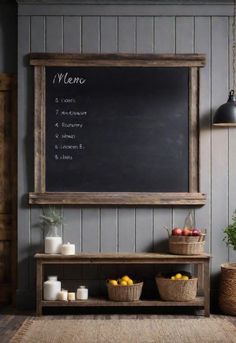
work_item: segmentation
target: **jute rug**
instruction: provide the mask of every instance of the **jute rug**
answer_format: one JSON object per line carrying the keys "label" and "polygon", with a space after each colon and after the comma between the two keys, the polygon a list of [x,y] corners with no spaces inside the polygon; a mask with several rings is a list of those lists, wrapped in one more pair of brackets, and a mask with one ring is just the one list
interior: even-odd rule
{"label": "jute rug", "polygon": [[207,318],[175,319],[171,318],[161,319],[81,319],[56,319],[50,320],[44,319],[26,320],[10,342],[13,343],[76,343],[156,343],[236,343],[236,328],[225,319]]}

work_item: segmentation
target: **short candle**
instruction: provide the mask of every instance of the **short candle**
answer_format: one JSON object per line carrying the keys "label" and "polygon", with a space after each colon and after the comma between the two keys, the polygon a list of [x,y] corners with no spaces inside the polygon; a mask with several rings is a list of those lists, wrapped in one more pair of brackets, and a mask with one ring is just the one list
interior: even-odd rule
{"label": "short candle", "polygon": [[61,254],[64,255],[74,255],[75,253],[75,244],[71,244],[68,242],[67,244],[63,244],[61,247]]}
{"label": "short candle", "polygon": [[66,290],[61,290],[58,294],[58,300],[67,301],[68,299],[68,291]]}
{"label": "short candle", "polygon": [[75,292],[69,292],[68,295],[68,300],[71,301],[75,301]]}

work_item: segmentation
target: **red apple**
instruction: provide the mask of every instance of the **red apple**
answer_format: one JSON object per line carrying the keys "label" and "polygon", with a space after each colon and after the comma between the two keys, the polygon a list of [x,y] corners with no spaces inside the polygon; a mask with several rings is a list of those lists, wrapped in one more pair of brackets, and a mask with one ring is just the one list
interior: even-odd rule
{"label": "red apple", "polygon": [[195,228],[195,229],[192,230],[192,236],[200,236],[201,235],[201,231],[200,230]]}
{"label": "red apple", "polygon": [[176,236],[177,234],[177,236],[182,235],[182,229],[180,228],[175,228],[173,229],[172,230],[172,235]]}
{"label": "red apple", "polygon": [[185,236],[190,236],[192,233],[192,231],[186,228],[185,227],[182,231],[182,235]]}

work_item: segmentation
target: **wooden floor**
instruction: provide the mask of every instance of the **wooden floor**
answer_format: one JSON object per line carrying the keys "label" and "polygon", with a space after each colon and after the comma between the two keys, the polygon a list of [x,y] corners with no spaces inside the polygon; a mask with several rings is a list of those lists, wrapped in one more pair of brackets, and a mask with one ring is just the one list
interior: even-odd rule
{"label": "wooden floor", "polygon": [[[21,326],[25,319],[34,317],[35,313],[25,312],[17,312],[10,308],[5,309],[0,309],[0,343],[8,343],[15,333]],[[88,318],[95,319],[126,318],[133,319],[148,318],[152,319],[165,318],[196,318],[196,316],[192,314],[188,315],[184,314],[177,314],[173,315],[167,314],[80,314],[78,315],[46,315],[39,318],[46,320],[63,319],[75,319],[79,317],[81,319],[83,318],[90,319]],[[218,314],[212,314],[211,317],[225,319],[232,323],[236,326],[236,317],[232,316],[226,316]]]}

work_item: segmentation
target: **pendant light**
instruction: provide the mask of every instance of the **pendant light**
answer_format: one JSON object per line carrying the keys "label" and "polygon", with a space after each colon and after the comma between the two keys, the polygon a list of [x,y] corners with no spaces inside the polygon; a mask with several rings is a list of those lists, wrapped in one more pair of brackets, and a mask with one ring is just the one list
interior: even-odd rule
{"label": "pendant light", "polygon": [[233,88],[235,89],[230,90],[229,95],[228,101],[219,107],[216,112],[214,116],[213,123],[214,126],[236,126],[236,98],[235,93],[236,87],[236,79],[235,81],[236,73],[236,20],[236,0],[234,0],[234,13],[232,27],[233,41],[232,46],[232,50],[233,62],[232,60],[233,68]]}

